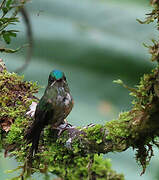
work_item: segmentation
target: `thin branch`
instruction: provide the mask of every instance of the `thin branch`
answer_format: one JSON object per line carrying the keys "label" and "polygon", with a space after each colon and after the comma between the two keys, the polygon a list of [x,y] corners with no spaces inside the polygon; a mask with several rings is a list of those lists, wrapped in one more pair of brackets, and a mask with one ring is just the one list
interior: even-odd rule
{"label": "thin branch", "polygon": [[1,4],[0,5],[0,9],[2,9],[4,4],[5,4],[6,0],[3,0]]}
{"label": "thin branch", "polygon": [[26,8],[22,7],[20,10],[22,15],[27,28],[27,36],[29,45],[27,51],[25,62],[21,67],[15,70],[17,73],[21,72],[25,69],[26,69],[29,64],[31,60],[33,48],[33,35],[30,21],[29,16],[27,12]]}

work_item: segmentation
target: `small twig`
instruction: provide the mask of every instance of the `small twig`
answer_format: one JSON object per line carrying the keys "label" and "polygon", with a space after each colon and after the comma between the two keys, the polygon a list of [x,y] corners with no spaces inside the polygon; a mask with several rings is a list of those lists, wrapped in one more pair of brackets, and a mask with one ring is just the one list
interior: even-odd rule
{"label": "small twig", "polygon": [[0,8],[1,10],[4,4],[5,4],[6,0],[3,0],[1,4],[0,3]]}
{"label": "small twig", "polygon": [[25,62],[20,68],[16,69],[16,70],[17,73],[22,72],[25,68],[26,70],[26,68],[29,64],[31,60],[32,55],[33,43],[33,38],[31,25],[29,17],[27,11],[23,6],[20,10],[26,25],[27,29],[27,35],[29,43],[29,44],[28,48]]}
{"label": "small twig", "polygon": [[88,180],[92,180],[93,178],[92,177],[91,168],[93,164],[94,160],[94,155],[92,154],[91,153],[89,162],[87,166],[88,170]]}

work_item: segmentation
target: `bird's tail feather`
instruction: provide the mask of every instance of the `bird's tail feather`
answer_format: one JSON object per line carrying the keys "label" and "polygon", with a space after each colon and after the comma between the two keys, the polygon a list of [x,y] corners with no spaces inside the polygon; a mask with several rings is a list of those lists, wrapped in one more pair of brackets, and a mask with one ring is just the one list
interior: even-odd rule
{"label": "bird's tail feather", "polygon": [[30,129],[28,129],[26,135],[25,134],[25,138],[29,144],[30,143],[32,142],[31,150],[30,151],[32,152],[30,152],[34,157],[35,152],[36,153],[38,149],[39,140],[42,129],[42,126],[38,126],[40,125],[38,124],[33,123]]}

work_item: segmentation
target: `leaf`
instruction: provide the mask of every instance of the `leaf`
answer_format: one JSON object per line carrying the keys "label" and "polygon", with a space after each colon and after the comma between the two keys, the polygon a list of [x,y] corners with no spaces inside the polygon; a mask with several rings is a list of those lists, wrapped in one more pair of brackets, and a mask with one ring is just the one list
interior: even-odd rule
{"label": "leaf", "polygon": [[20,50],[22,47],[20,47],[18,48],[14,50],[15,49],[5,48],[0,48],[0,52],[10,53],[14,53]]}
{"label": "leaf", "polygon": [[10,36],[15,37],[16,37],[16,33],[11,32],[10,35]]}
{"label": "leaf", "polygon": [[12,5],[12,0],[8,0],[6,4],[6,7],[9,8],[10,8],[11,3]]}
{"label": "leaf", "polygon": [[7,6],[6,8],[5,6],[3,9],[2,7],[3,14],[7,14],[8,10]]}
{"label": "leaf", "polygon": [[2,36],[3,34],[3,38],[7,44],[10,44],[11,40],[10,35],[7,33],[3,33]]}
{"label": "leaf", "polygon": [[123,81],[120,79],[112,81],[114,82],[114,83],[123,85]]}
{"label": "leaf", "polygon": [[11,36],[14,37],[16,37],[16,32],[19,32],[15,30],[4,31],[6,30],[2,31],[2,34],[3,38],[7,44],[10,44],[11,40]]}
{"label": "leaf", "polygon": [[20,32],[16,30],[11,30],[7,32],[9,33],[9,35],[13,37],[16,37],[16,32]]}

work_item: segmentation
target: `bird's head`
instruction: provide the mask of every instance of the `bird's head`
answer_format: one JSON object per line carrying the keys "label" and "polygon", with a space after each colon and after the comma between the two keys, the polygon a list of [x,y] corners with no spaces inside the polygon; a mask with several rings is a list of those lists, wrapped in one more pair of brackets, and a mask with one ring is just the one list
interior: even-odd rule
{"label": "bird's head", "polygon": [[48,81],[48,86],[53,86],[56,82],[59,83],[66,83],[66,79],[65,75],[62,71],[58,70],[53,70],[52,72],[51,70]]}

